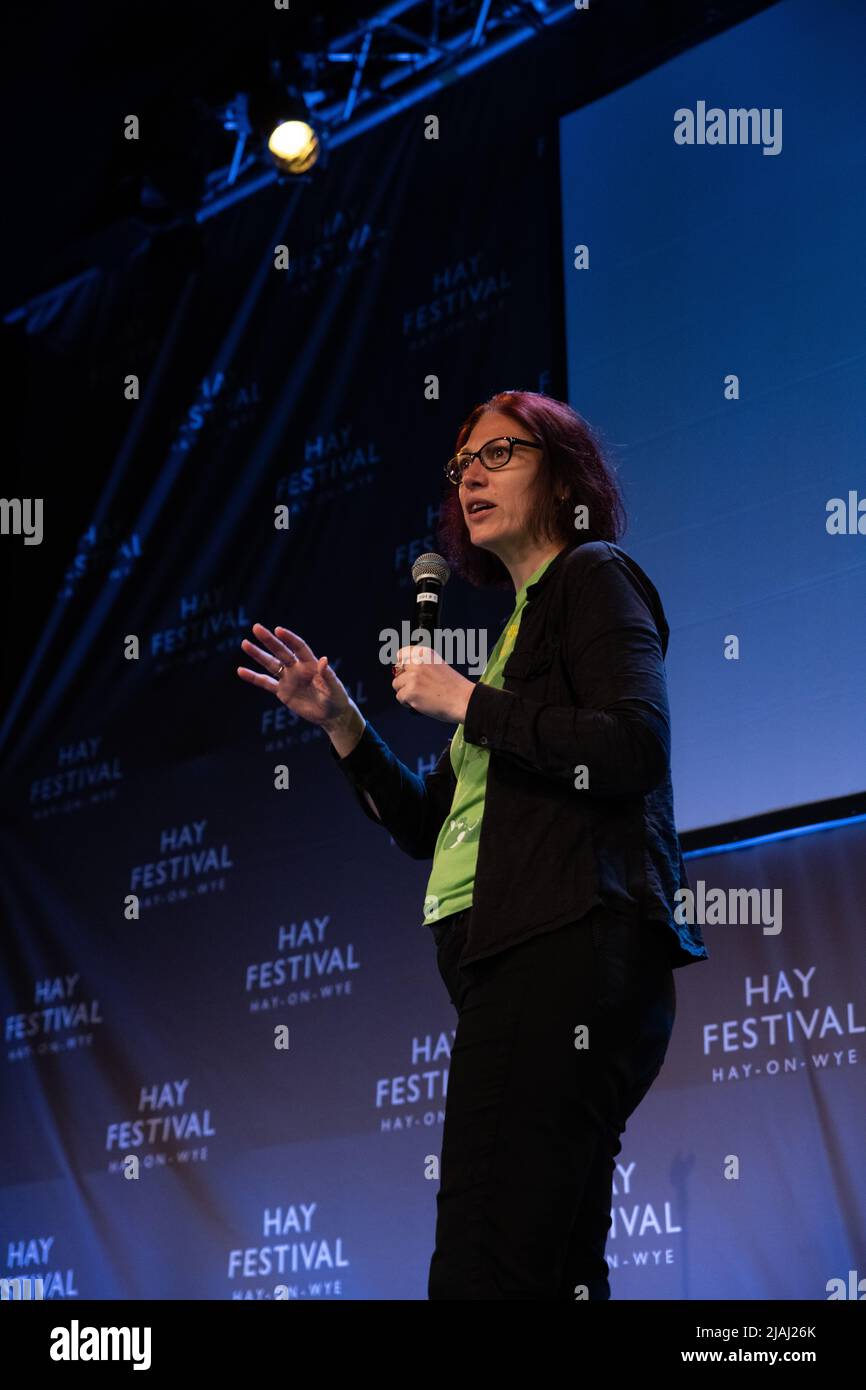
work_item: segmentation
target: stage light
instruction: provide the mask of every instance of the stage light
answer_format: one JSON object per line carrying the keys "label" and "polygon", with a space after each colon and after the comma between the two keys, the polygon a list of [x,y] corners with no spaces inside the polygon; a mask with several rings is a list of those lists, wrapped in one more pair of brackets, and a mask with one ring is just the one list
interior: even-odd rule
{"label": "stage light", "polygon": [[280,121],[274,126],[267,140],[267,147],[278,168],[290,174],[304,174],[316,163],[319,153],[319,141],[313,128],[306,120],[294,118]]}
{"label": "stage light", "polygon": [[305,92],[305,71],[296,56],[271,60],[261,79],[250,82],[245,99],[249,133],[256,142],[262,154],[267,154],[281,173],[293,176],[306,174],[316,163],[320,154],[320,138],[314,126]]}

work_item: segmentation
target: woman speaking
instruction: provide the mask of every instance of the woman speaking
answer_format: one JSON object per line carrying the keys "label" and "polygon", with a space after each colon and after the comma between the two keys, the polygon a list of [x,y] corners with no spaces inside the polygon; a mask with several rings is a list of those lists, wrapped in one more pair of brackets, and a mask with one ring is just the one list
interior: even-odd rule
{"label": "woman speaking", "polygon": [[433,859],[423,911],[436,939],[438,967],[458,1015],[448,1081],[434,1250],[427,1284],[430,1299],[609,1299],[605,1246],[611,1221],[612,1178],[625,1124],[662,1068],[676,1013],[673,969],[708,956],[698,927],[674,921],[675,892],[688,883],[674,821],[670,768],[670,726],[664,662],[669,630],[658,594],[639,566],[615,544],[625,521],[617,485],[587,424],[568,405],[532,392],[501,392],[475,408],[458,432],[437,539],[452,567],[473,584],[514,588],[515,605],[477,683],[462,676],[430,648],[404,648],[393,667],[396,701],[457,728],[429,775],[418,777],[397,758],[365,719],[329,665],[295,633],[256,625],[242,647],[267,673],[238,668],[239,677],[275,695],[296,714],[323,728],[362,808],[413,858]]}

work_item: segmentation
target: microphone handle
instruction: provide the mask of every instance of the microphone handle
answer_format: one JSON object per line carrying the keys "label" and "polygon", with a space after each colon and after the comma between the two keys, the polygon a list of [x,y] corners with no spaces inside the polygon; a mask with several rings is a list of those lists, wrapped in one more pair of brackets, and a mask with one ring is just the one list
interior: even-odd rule
{"label": "microphone handle", "polygon": [[[435,636],[441,622],[441,602],[422,600],[417,604],[413,632],[420,630],[426,634],[421,642],[413,642],[411,645],[434,646]],[[409,712],[415,715],[421,715],[420,711],[408,706]]]}
{"label": "microphone handle", "polygon": [[431,641],[423,643],[423,645],[432,645],[432,638],[435,632],[441,625],[441,606],[439,602],[422,601],[417,604],[413,630],[420,629],[427,633],[431,639]]}

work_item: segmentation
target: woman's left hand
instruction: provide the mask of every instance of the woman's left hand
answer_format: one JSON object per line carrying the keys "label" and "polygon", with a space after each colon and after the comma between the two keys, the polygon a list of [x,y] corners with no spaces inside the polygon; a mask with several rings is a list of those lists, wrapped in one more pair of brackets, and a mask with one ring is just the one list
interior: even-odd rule
{"label": "woman's left hand", "polygon": [[460,722],[464,720],[467,706],[475,685],[445,662],[439,653],[430,647],[410,646],[399,649],[395,665],[405,667],[395,675],[392,684],[398,701],[422,714],[448,722]]}

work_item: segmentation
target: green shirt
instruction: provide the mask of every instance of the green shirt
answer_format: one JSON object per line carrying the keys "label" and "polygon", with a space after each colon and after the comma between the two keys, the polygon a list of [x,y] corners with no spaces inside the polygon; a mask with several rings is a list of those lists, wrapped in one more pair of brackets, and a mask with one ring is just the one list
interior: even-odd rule
{"label": "green shirt", "polygon": [[[424,903],[424,925],[471,906],[481,823],[483,814],[489,758],[489,750],[464,742],[463,725],[459,724],[451,741],[450,752],[451,764],[457,781],[450,811],[438,836]],[[529,586],[540,578],[555,557],[551,556],[525,582],[516,595],[515,607],[488,660],[480,680],[494,688],[502,688],[504,683],[503,669],[514,647]]]}

